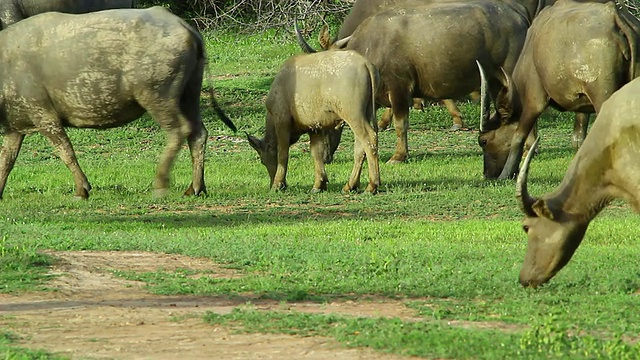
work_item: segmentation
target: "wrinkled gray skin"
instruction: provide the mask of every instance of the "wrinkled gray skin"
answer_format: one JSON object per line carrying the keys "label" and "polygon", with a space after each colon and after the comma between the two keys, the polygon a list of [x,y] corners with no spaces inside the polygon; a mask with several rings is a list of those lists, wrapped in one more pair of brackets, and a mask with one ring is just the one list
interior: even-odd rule
{"label": "wrinkled gray skin", "polygon": [[[462,97],[480,88],[476,59],[480,60],[488,75],[490,92],[497,100],[504,81],[503,69],[511,73],[523,44],[529,23],[529,14],[526,8],[520,4],[486,0],[474,1],[448,2],[378,13],[364,21],[347,41],[346,48],[358,51],[373,63],[380,70],[383,86],[377,97],[378,104],[392,107],[395,129],[397,136],[396,150],[389,163],[404,162],[408,156],[407,134],[408,124],[408,112],[413,98],[426,98],[441,99]],[[501,21],[494,20],[500,14]],[[464,18],[464,22],[458,20]]]}
{"label": "wrinkled gray skin", "polygon": [[599,111],[600,106],[613,92],[638,75],[638,47],[640,22],[625,11],[618,11],[614,3],[581,3],[568,0],[562,0],[542,11],[530,27],[524,47],[505,92],[509,95],[502,98],[506,103],[498,104],[500,116],[482,119],[483,129],[479,137],[479,144],[483,148],[485,177],[503,179],[515,177],[522,156],[524,141],[546,107],[551,106],[563,111],[572,111],[586,116],[590,113]]}
{"label": "wrinkled gray skin", "polygon": [[10,25],[27,18],[41,13],[54,11],[68,13],[78,14],[99,11],[108,9],[127,8],[134,8],[137,0],[0,0],[0,29],[3,29]]}
{"label": "wrinkled gray skin", "polygon": [[323,130],[341,127],[344,121],[350,126],[356,138],[354,152],[354,167],[348,183],[344,187],[344,191],[352,191],[358,188],[365,155],[368,162],[369,183],[365,191],[375,193],[380,183],[377,147],[377,128],[375,120],[375,105],[374,96],[379,80],[378,72],[372,64],[355,51],[327,51],[318,53],[296,55],[285,62],[273,82],[266,102],[267,112],[264,139],[258,139],[248,134],[249,143],[258,153],[270,176],[272,190],[278,191],[286,188],[286,178],[290,145],[296,142],[302,134],[309,134],[311,151],[315,166],[315,181],[312,192],[326,191],[328,182],[323,159],[325,148]]}
{"label": "wrinkled gray skin", "polygon": [[603,103],[589,134],[571,162],[562,183],[555,191],[540,198],[531,197],[527,190],[527,176],[531,159],[528,155],[518,177],[516,193],[525,216],[522,225],[528,237],[528,246],[519,278],[520,283],[526,287],[536,287],[548,281],[567,264],[584,237],[588,225],[609,202],[615,198],[621,199],[631,205],[636,212],[640,212],[640,139],[640,79],[636,79],[621,88]]}
{"label": "wrinkled gray skin", "polygon": [[[207,133],[200,116],[200,94],[205,62],[204,44],[200,35],[183,20],[161,7],[154,7],[146,10],[131,9],[111,10],[81,15],[73,15],[53,12],[37,15],[19,22],[0,32],[0,126],[5,133],[0,158],[0,198],[26,133],[38,132],[49,140],[73,175],[75,184],[75,197],[88,198],[91,187],[78,162],[64,127],[93,128],[109,128],[121,126],[139,118],[146,110],[167,133],[167,145],[161,157],[153,187],[159,196],[169,188],[169,169],[186,138],[190,148],[193,164],[193,179],[185,195],[205,193],[204,172],[204,155]],[[213,101],[216,111],[231,128],[235,128]]]}

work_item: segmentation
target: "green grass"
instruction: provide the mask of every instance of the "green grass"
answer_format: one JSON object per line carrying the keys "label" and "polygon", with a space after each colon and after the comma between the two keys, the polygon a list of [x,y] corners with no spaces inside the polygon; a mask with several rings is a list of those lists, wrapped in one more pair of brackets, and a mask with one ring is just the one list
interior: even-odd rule
{"label": "green grass", "polygon": [[57,356],[41,350],[31,350],[18,348],[12,345],[18,339],[13,333],[5,332],[0,329],[0,357],[7,360],[45,360],[66,359],[66,358]]}
{"label": "green grass", "polygon": [[[39,134],[27,137],[0,204],[0,291],[36,290],[46,286],[46,266],[54,261],[37,253],[41,250],[144,250],[204,257],[245,274],[232,280],[193,276],[189,271],[117,272],[118,276],[144,281],[154,293],[241,296],[248,294],[284,302],[313,301],[321,302],[370,296],[405,299],[418,313],[421,321],[258,311],[242,308],[229,315],[207,314],[206,321],[244,331],[330,336],[347,346],[364,346],[391,353],[444,358],[510,358],[518,355],[529,358],[637,358],[640,327],[637,292],[640,286],[638,217],[617,201],[594,221],[573,260],[549,284],[537,290],[522,290],[517,280],[526,245],[513,182],[490,182],[482,178],[482,159],[476,131],[447,132],[452,120],[442,107],[430,107],[424,112],[411,112],[410,159],[407,164],[392,166],[381,163],[382,186],[378,195],[340,193],[352,168],[353,137],[348,130],[332,164],[328,165],[329,192],[312,195],[313,170],[306,136],[292,146],[287,191],[280,193],[269,192],[269,176],[241,132],[233,135],[206,107],[203,113],[210,134],[206,157],[207,196],[195,198],[180,197],[190,181],[189,153],[183,150],[173,169],[171,193],[164,199],[153,199],[149,190],[165,137],[148,117],[127,126],[110,130],[69,130],[69,134],[93,188],[89,201],[73,201],[73,177]],[[212,77],[220,102],[241,131],[262,136],[264,129],[264,98],[281,62],[298,51],[293,39],[276,33],[240,37],[222,33],[207,35]],[[535,196],[548,192],[559,184],[573,155],[570,143],[572,114],[546,113],[540,121],[541,149],[532,166],[529,189]],[[393,130],[380,133],[381,161],[386,161],[392,154],[396,140]],[[478,106],[467,102],[460,106],[468,126],[477,130]],[[465,321],[467,327],[448,325]]]}
{"label": "green grass", "polygon": [[49,257],[43,254],[37,253],[35,249],[32,245],[8,245],[6,235],[0,238],[0,280],[0,293],[11,293],[38,288],[49,278],[46,274],[47,268],[51,263]]}

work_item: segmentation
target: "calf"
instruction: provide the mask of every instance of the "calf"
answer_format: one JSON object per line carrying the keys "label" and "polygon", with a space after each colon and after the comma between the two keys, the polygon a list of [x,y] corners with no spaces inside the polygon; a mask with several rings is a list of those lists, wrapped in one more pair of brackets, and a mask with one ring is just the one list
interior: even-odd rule
{"label": "calf", "polygon": [[296,142],[302,134],[309,133],[311,152],[315,165],[315,180],[312,191],[316,192],[326,190],[328,181],[325,169],[323,156],[325,147],[323,130],[337,128],[345,122],[349,125],[355,136],[354,165],[349,181],[344,187],[345,192],[357,189],[365,155],[368,161],[369,181],[366,191],[375,193],[380,183],[377,147],[377,127],[375,119],[375,95],[379,81],[379,76],[375,67],[355,51],[327,51],[317,53],[296,55],[286,61],[273,81],[266,103],[267,111],[265,135],[262,140],[248,135],[249,144],[259,153],[262,162],[268,170],[273,191],[286,188],[286,176],[290,145]]}

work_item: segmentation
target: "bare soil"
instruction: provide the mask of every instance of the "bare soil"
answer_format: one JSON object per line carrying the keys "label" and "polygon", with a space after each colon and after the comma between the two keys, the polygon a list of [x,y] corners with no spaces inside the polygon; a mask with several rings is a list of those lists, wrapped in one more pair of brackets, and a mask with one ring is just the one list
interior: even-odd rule
{"label": "bare soil", "polygon": [[331,339],[319,337],[302,337],[272,334],[239,334],[223,327],[214,327],[203,322],[202,315],[208,311],[225,314],[250,301],[257,309],[322,313],[337,313],[358,316],[379,316],[417,319],[417,315],[400,301],[378,300],[347,301],[324,304],[311,303],[281,304],[277,302],[245,298],[233,298],[214,296],[158,296],[146,292],[142,283],[111,277],[112,270],[123,270],[136,272],[183,269],[206,271],[202,276],[226,277],[239,277],[239,273],[217,266],[209,260],[173,255],[139,252],[88,252],[50,252],[61,260],[52,268],[52,273],[58,275],[50,285],[56,291],[14,295],[0,294],[0,327],[19,336],[18,346],[45,350],[73,358],[118,359],[260,359],[342,359],[393,360],[410,358],[379,353],[369,349],[351,349],[343,347]]}

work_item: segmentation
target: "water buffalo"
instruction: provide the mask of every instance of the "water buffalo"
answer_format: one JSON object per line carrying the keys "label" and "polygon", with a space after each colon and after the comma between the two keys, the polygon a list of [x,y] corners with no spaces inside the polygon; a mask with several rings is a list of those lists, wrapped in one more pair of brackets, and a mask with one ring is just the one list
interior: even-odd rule
{"label": "water buffalo", "polygon": [[[478,89],[480,82],[475,60],[479,59],[489,74],[490,90],[495,100],[499,97],[499,90],[503,87],[501,67],[509,72],[513,69],[523,44],[529,24],[529,14],[525,7],[517,3],[483,0],[446,2],[404,9],[397,9],[379,13],[366,19],[349,38],[340,40],[346,43],[346,48],[358,51],[373,63],[380,71],[383,87],[377,98],[378,103],[392,108],[397,137],[396,150],[389,163],[404,162],[408,156],[407,134],[408,122],[408,111],[413,98],[426,98],[441,99],[462,97]],[[501,21],[492,21],[499,14]],[[458,21],[462,17],[466,21]]]}
{"label": "water buffalo", "polygon": [[567,264],[582,240],[589,224],[609,202],[616,198],[621,199],[630,204],[636,212],[640,212],[640,133],[640,79],[636,79],[625,85],[604,101],[589,134],[571,162],[561,184],[555,191],[540,198],[531,197],[527,190],[527,180],[531,157],[527,156],[518,176],[516,194],[524,214],[523,228],[528,237],[528,246],[519,280],[522,285],[528,287],[536,287],[548,281]]}
{"label": "water buffalo", "polygon": [[[199,33],[184,21],[160,6],[147,9],[132,9],[110,10],[80,15],[51,12],[34,16],[19,22],[0,32],[0,128],[5,133],[0,158],[0,199],[26,133],[39,132],[51,142],[74,177],[76,198],[88,198],[91,187],[79,164],[64,127],[93,128],[108,128],[121,126],[139,118],[146,110],[167,133],[167,145],[161,158],[153,185],[155,192],[161,194],[168,189],[170,167],[186,138],[194,161],[192,182],[185,195],[205,193],[204,174],[204,155],[207,133],[200,116],[200,95],[206,58],[204,43]],[[235,131],[235,127],[213,100],[217,113],[228,126]]]}
{"label": "water buffalo", "polygon": [[[611,94],[640,73],[637,44],[639,40],[640,22],[626,11],[618,9],[614,3],[581,3],[568,0],[561,0],[551,7],[545,8],[533,22],[529,30],[524,47],[513,72],[513,78],[507,81],[506,96],[502,98],[508,102],[499,104],[498,116],[483,118],[479,141],[484,153],[484,177],[504,179],[515,176],[523,151],[523,143],[542,112],[549,105],[561,110],[582,113],[598,112],[601,105]],[[586,136],[586,130],[581,136]]]}
{"label": "water buffalo", "polygon": [[0,0],[0,30],[4,28],[28,17],[42,13],[53,11],[78,14],[92,12],[109,9],[126,8],[130,8],[135,7],[136,0]]}
{"label": "water buffalo", "polygon": [[286,176],[290,145],[296,142],[302,134],[309,133],[311,153],[315,163],[315,181],[312,192],[327,190],[328,181],[324,165],[324,135],[322,130],[335,128],[342,125],[343,120],[349,125],[355,135],[354,166],[349,180],[343,189],[348,192],[358,188],[365,154],[368,162],[369,183],[365,191],[375,193],[380,183],[377,147],[377,126],[375,120],[375,103],[374,98],[379,81],[377,69],[363,57],[354,51],[328,51],[311,54],[302,54],[294,56],[285,62],[273,81],[266,103],[267,113],[264,139],[260,140],[248,134],[249,143],[258,153],[270,176],[272,190],[280,190],[286,188]]}
{"label": "water buffalo", "polygon": [[[444,2],[456,2],[460,0],[356,0],[351,10],[343,22],[335,39],[330,41],[333,42],[338,39],[343,39],[352,34],[361,23],[366,19],[378,13],[397,8],[406,8]],[[544,6],[552,5],[553,0],[514,0],[513,2],[519,3],[525,7],[529,18],[533,18],[540,10]]]}
{"label": "water buffalo", "polygon": [[[462,114],[453,99],[442,99],[441,101],[451,116],[452,116],[453,124],[450,130],[455,131],[462,129],[464,125]],[[332,39],[328,31],[328,27],[324,25],[319,35],[319,41],[323,49],[327,50],[335,43],[336,39]],[[382,115],[378,125],[379,129],[383,130],[387,128],[393,119],[393,113],[391,108],[387,108]],[[340,34],[345,38],[352,34],[345,34],[345,30],[353,27],[355,18],[348,16],[340,30]],[[414,0],[412,1],[385,1],[384,4],[391,3],[394,5],[409,5],[415,3],[431,3],[436,0]],[[417,110],[424,110],[424,105],[429,99],[414,98],[412,107]],[[341,138],[337,135],[331,135],[330,140],[331,158],[337,148],[338,144],[333,142]],[[356,11],[357,14],[370,16],[374,13],[367,13],[363,14]],[[388,10],[383,7],[374,7],[375,9]],[[299,40],[299,43],[305,44],[305,42]],[[360,0],[356,5],[363,3]],[[358,9],[354,4],[354,10]],[[340,128],[334,131],[341,131]],[[297,39],[301,39],[300,34]],[[448,0],[439,0],[443,2]],[[363,17],[361,20],[367,19]],[[354,13],[353,10],[350,15]],[[370,6],[368,9],[371,10]]]}

